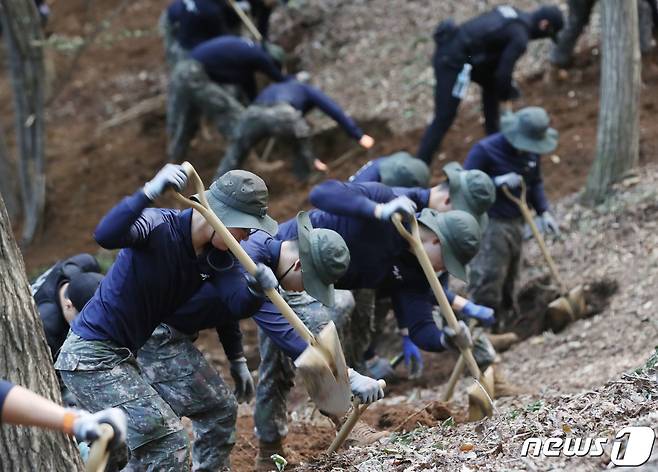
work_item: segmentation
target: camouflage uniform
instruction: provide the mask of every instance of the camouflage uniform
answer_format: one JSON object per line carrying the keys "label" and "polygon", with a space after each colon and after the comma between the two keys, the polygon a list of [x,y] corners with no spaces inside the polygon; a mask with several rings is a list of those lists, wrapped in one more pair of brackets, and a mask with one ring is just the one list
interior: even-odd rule
{"label": "camouflage uniform", "polygon": [[[261,441],[274,442],[286,436],[288,431],[287,422],[287,396],[294,384],[295,369],[292,360],[279,349],[275,345],[264,333],[259,331],[261,362],[259,369],[259,381],[257,386],[254,419],[257,435]],[[315,334],[319,333],[328,322],[333,320],[337,326],[343,326],[345,320],[354,308],[354,300],[350,291],[338,290],[335,293],[335,306],[331,308],[325,306],[304,292],[282,292],[284,298],[306,326]]]}
{"label": "camouflage uniform", "polygon": [[183,48],[177,40],[176,37],[176,27],[170,23],[168,19],[167,10],[165,10],[161,15],[159,20],[158,29],[160,34],[163,38],[166,62],[170,69],[173,69],[176,64],[187,57],[189,51]]}
{"label": "camouflage uniform", "polygon": [[238,405],[233,393],[217,372],[210,365],[203,355],[193,344],[197,336],[187,335],[166,324],[160,324],[138,354],[137,360],[144,377],[179,417],[185,416],[191,420],[194,434],[192,453],[193,471],[215,471],[230,466],[230,453],[235,443],[237,412]]}
{"label": "camouflage uniform", "polygon": [[294,172],[300,178],[306,178],[313,167],[314,157],[311,148],[311,128],[300,112],[287,103],[282,103],[271,106],[252,105],[247,108],[235,130],[235,139],[229,146],[218,170],[217,175],[221,175],[226,172],[241,167],[249,152],[258,142],[264,138],[272,136],[289,139],[294,146],[295,150]]}
{"label": "camouflage uniform", "polygon": [[470,298],[476,303],[493,308],[496,314],[498,331],[508,330],[513,323],[518,310],[514,291],[520,268],[522,249],[523,219],[508,219],[490,218],[489,223],[483,235],[479,251],[469,265],[469,289]]}
{"label": "camouflage uniform", "polygon": [[177,162],[185,158],[189,144],[199,129],[199,122],[201,114],[207,117],[227,140],[231,141],[234,134],[234,126],[238,121],[244,108],[230,92],[228,88],[211,80],[206,73],[202,64],[192,59],[185,59],[178,62],[171,74],[168,92],[167,111],[168,156],[170,160]]}
{"label": "camouflage uniform", "polygon": [[68,336],[62,347],[55,365],[67,387],[77,399],[80,407],[93,412],[112,407],[122,408],[128,418],[128,429],[126,443],[132,454],[125,471],[190,471],[189,440],[177,415],[141,375],[136,361],[129,349],[120,347],[109,341],[87,341],[70,331]]}

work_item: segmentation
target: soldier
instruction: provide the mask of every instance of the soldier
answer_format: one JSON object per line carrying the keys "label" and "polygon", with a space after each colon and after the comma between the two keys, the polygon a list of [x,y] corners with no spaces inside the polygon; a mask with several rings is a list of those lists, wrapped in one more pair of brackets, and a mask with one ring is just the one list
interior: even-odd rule
{"label": "soldier", "polygon": [[514,324],[514,315],[518,313],[515,299],[514,286],[519,273],[522,247],[523,219],[517,206],[502,193],[501,187],[506,186],[518,196],[522,179],[526,183],[528,203],[537,211],[539,226],[543,232],[559,233],[558,224],[549,209],[549,204],[545,194],[540,166],[540,155],[551,152],[557,147],[558,132],[549,126],[549,117],[544,109],[537,107],[528,107],[503,117],[502,132],[490,136],[476,143],[470,151],[463,166],[467,169],[478,169],[488,174],[493,180],[498,190],[496,201],[488,211],[489,222],[484,233],[480,251],[471,264],[469,293],[476,303],[492,307],[497,314],[498,329],[509,328]]}
{"label": "soldier", "polygon": [[[115,206],[98,224],[94,236],[100,245],[109,249],[123,248],[96,292],[71,325],[71,331],[63,345],[55,365],[65,384],[84,408],[94,411],[113,406],[119,406],[128,416],[127,444],[131,453],[128,469],[171,470],[189,471],[189,441],[176,414],[157,392],[141,375],[134,356],[145,343],[159,323],[171,316],[200,288],[203,281],[209,277],[222,277],[222,272],[214,270],[207,261],[208,255],[213,250],[226,251],[227,247],[200,213],[190,209],[181,211],[146,207],[170,186],[180,190],[185,184],[187,176],[181,166],[168,164],[138,191]],[[209,207],[222,220],[236,240],[248,239],[250,229],[259,229],[273,234],[278,226],[266,213],[268,192],[264,182],[256,175],[242,171],[234,171],[225,175],[211,185],[208,195]],[[273,278],[270,268],[259,266],[255,281],[267,287]]]}
{"label": "soldier", "polygon": [[233,36],[222,36],[197,45],[190,53],[188,58],[177,63],[171,75],[168,94],[167,113],[168,155],[169,159],[177,162],[184,159],[188,148],[199,127],[199,120],[201,113],[211,120],[221,134],[230,141],[234,138],[234,128],[244,109],[242,105],[226,86],[239,86],[251,101],[256,95],[255,72],[261,72],[274,81],[283,81],[284,77],[274,58],[262,47],[246,39]]}
{"label": "soldier", "polygon": [[287,80],[287,81],[271,85],[265,88],[243,114],[236,128],[236,136],[229,146],[216,174],[218,175],[241,166],[252,147],[265,137],[273,136],[291,139],[295,148],[294,173],[302,180],[307,178],[311,170],[327,171],[326,165],[315,157],[311,148],[311,128],[303,116],[316,107],[336,121],[346,132],[351,137],[366,149],[371,148],[375,141],[363,132],[354,122],[335,102],[318,89],[297,80]]}
{"label": "soldier", "polygon": [[365,164],[352,176],[347,180],[350,182],[380,182],[388,186],[395,187],[428,187],[430,178],[430,172],[427,164],[419,159],[415,158],[406,152],[400,151],[390,155],[371,160]]}
{"label": "soldier", "polygon": [[429,164],[456,116],[458,107],[465,95],[471,78],[482,87],[482,102],[486,134],[496,133],[499,128],[499,103],[520,97],[520,93],[513,82],[513,72],[516,61],[522,56],[531,40],[554,37],[563,25],[563,18],[558,6],[543,6],[530,13],[508,6],[498,6],[489,12],[476,17],[459,26],[450,20],[440,23],[434,34],[436,49],[433,60],[436,81],[435,90],[435,116],[423,135],[417,156]]}
{"label": "soldier", "polygon": [[[557,41],[550,54],[550,60],[553,65],[565,69],[571,65],[573,58],[573,52],[578,39],[589,22],[589,18],[597,0],[568,0],[569,13],[565,27],[557,37]],[[655,0],[638,0],[638,13],[640,37],[640,48],[642,53],[648,52],[651,48],[652,30],[654,26],[658,24],[658,7]]]}

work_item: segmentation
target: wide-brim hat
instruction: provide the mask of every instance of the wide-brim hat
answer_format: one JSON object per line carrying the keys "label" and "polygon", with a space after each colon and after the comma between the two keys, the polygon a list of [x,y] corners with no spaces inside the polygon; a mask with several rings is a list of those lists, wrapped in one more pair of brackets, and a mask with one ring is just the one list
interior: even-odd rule
{"label": "wide-brim hat", "polygon": [[325,228],[313,229],[308,212],[301,211],[297,216],[298,244],[304,290],[310,295],[325,305],[332,307],[335,303],[335,296],[334,283],[347,271],[350,261],[350,253],[344,240],[337,232]]}
{"label": "wide-brim hat", "polygon": [[242,228],[263,230],[270,235],[276,234],[278,227],[277,222],[267,214],[268,205],[268,190],[264,181],[256,175],[250,172],[242,170],[232,170],[224,174],[212,184],[205,194],[210,208],[227,228]]}
{"label": "wide-brim hat", "polygon": [[495,201],[496,197],[496,191],[492,180],[487,174],[479,170],[474,169],[470,170],[464,170],[461,164],[454,162],[450,162],[443,167],[443,171],[447,176],[449,187],[451,206],[453,210],[460,210],[465,211],[474,216],[483,230],[488,223],[488,218],[487,211]]}
{"label": "wide-brim hat", "polygon": [[506,113],[501,119],[501,131],[504,136],[513,147],[519,150],[540,154],[550,153],[556,149],[558,142],[559,134],[557,130],[549,127],[550,120],[545,110],[539,107],[526,107],[514,113]]}
{"label": "wide-brim hat", "polygon": [[405,187],[427,187],[430,179],[430,172],[426,163],[406,152],[400,151],[383,158],[381,162],[379,170],[381,182],[386,185],[390,186]]}
{"label": "wide-brim hat", "polygon": [[475,218],[469,213],[459,210],[454,210],[442,213],[430,208],[424,208],[417,220],[436,234],[441,244],[441,252],[445,268],[449,273],[463,281],[467,281],[466,266],[479,250],[481,238],[481,229]]}

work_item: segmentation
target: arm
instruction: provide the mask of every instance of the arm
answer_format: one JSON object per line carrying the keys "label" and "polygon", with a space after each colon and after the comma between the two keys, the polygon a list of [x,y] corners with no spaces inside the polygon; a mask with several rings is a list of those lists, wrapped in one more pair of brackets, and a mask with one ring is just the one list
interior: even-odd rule
{"label": "arm", "polygon": [[464,170],[470,170],[475,169],[480,170],[487,173],[488,163],[488,156],[483,148],[480,143],[476,143],[470,150],[467,156],[463,166]]}
{"label": "arm", "polygon": [[244,351],[242,341],[242,333],[239,326],[239,322],[236,318],[235,320],[231,320],[224,324],[216,327],[217,333],[227,358],[230,361],[244,357]]}
{"label": "arm", "polygon": [[280,69],[276,64],[269,54],[258,46],[256,47],[260,53],[257,60],[256,69],[267,76],[272,80],[276,82],[282,82],[286,80],[286,78],[282,73]]}
{"label": "arm", "polygon": [[267,301],[263,305],[260,310],[253,318],[257,324],[275,344],[278,347],[288,356],[293,360],[297,358],[308,346],[305,340],[300,337],[297,333],[271,302]]}
{"label": "arm", "polygon": [[519,25],[510,31],[511,37],[502,53],[494,75],[498,97],[502,101],[511,99],[513,90],[512,79],[515,63],[524,53],[527,47],[528,37],[525,27]]}
{"label": "arm", "polygon": [[361,184],[341,182],[337,180],[329,180],[314,187],[311,191],[309,197],[310,202],[317,208],[327,212],[339,215],[366,218],[375,218],[375,208],[378,203],[384,203],[393,200],[396,196],[390,188],[382,184],[376,183],[365,183]]}
{"label": "arm", "polygon": [[540,163],[540,159],[537,159],[537,164],[531,176],[528,176],[526,183],[528,188],[528,193],[527,198],[529,203],[535,210],[538,215],[540,215],[549,209],[549,205],[548,200],[545,194],[543,180],[541,173]]}
{"label": "arm", "polygon": [[434,321],[432,313],[433,299],[428,291],[416,291],[409,289],[400,289],[393,292],[392,300],[394,312],[398,321],[399,325],[408,329],[411,341],[424,351],[439,352],[446,350],[446,346],[443,343],[443,332],[439,329]]}
{"label": "arm", "polygon": [[142,213],[151,202],[141,189],[131,196],[125,198],[105,215],[96,228],[94,234],[94,238],[99,245],[107,249],[115,249],[125,247],[136,246],[146,241],[152,228],[152,219],[142,217]]}
{"label": "arm", "polygon": [[69,326],[55,302],[39,303],[37,307],[46,338],[47,343],[50,348],[53,360],[54,360],[66,337],[69,330]]}
{"label": "arm", "polygon": [[350,137],[358,141],[364,134],[362,130],[358,127],[351,117],[346,115],[339,105],[321,91],[311,86],[307,86],[306,89],[308,96],[316,107],[322,111],[340,125]]}
{"label": "arm", "polygon": [[416,203],[418,211],[420,211],[425,208],[429,206],[430,193],[431,189],[429,189],[414,187],[409,188],[405,187],[393,187],[393,191],[396,196],[406,196]]}

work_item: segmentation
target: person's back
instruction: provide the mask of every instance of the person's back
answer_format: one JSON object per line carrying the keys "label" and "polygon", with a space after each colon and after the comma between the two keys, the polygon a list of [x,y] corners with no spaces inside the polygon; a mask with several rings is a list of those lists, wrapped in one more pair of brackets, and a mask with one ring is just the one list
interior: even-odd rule
{"label": "person's back", "polygon": [[253,102],[260,105],[272,105],[281,103],[285,103],[290,105],[297,110],[305,114],[311,110],[315,105],[309,96],[308,89],[309,86],[295,80],[289,80],[284,82],[271,84],[261,91]]}
{"label": "person's back", "polygon": [[225,14],[224,9],[217,0],[185,0],[180,2],[183,6],[176,8],[178,25],[176,36],[179,43],[185,50],[190,50],[205,41],[223,35],[228,34],[229,30],[224,19]]}

